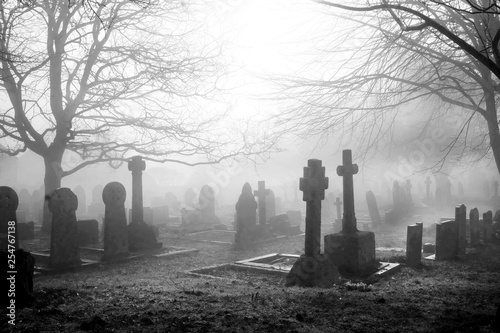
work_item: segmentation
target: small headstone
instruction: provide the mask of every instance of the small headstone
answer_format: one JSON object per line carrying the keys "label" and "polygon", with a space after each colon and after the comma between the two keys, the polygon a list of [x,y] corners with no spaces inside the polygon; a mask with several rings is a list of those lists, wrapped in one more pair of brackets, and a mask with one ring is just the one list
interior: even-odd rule
{"label": "small headstone", "polygon": [[458,255],[465,255],[466,251],[467,242],[466,235],[466,208],[464,205],[460,205],[455,208],[455,220],[457,221],[458,235]]}
{"label": "small headstone", "polygon": [[82,246],[90,244],[94,244],[98,243],[99,239],[99,230],[98,221],[94,219],[89,219],[85,220],[77,220],[77,225],[79,245]]}
{"label": "small headstone", "polygon": [[217,224],[221,223],[215,214],[215,193],[212,187],[208,185],[204,185],[200,191],[199,198],[199,209],[200,213],[201,223],[206,224]]}
{"label": "small headstone", "polygon": [[369,211],[371,220],[374,227],[377,227],[381,225],[381,220],[379,211],[376,199],[374,194],[371,190],[366,193],[366,198]]}
{"label": "small headstone", "polygon": [[488,243],[492,241],[493,231],[492,224],[492,220],[493,216],[492,211],[487,211],[489,212],[483,213],[483,239],[484,243]]}
{"label": "small headstone", "polygon": [[407,226],[407,235],[406,258],[406,262],[407,266],[412,267],[416,267],[420,265],[421,261],[422,247],[423,225],[422,223],[415,223],[417,224]]}
{"label": "small headstone", "polygon": [[475,247],[479,245],[479,213],[477,208],[473,208],[470,212],[470,233],[471,247]]}
{"label": "small headstone", "polygon": [[10,249],[17,250],[19,246],[18,243],[19,240],[18,233],[16,211],[19,203],[17,193],[11,187],[5,186],[0,186],[0,250],[6,250]]}
{"label": "small headstone", "polygon": [[67,268],[81,264],[80,259],[77,224],[76,217],[76,210],[78,206],[78,201],[76,195],[68,188],[61,188],[52,192],[49,197],[48,207],[52,215],[50,258],[49,265],[51,268],[60,269]]}
{"label": "small headstone", "polygon": [[110,260],[128,256],[129,252],[127,224],[124,204],[126,197],[126,191],[124,186],[118,182],[110,182],[103,188],[102,198],[105,204],[104,229],[104,253],[103,260]]}
{"label": "small headstone", "polygon": [[441,222],[436,224],[436,233],[435,256],[435,260],[447,260],[452,259],[456,257],[458,253],[458,222],[453,220]]}
{"label": "small headstone", "polygon": [[242,192],[235,207],[236,211],[236,223],[235,246],[236,249],[243,248],[254,240],[254,233],[257,223],[257,203],[254,197],[250,183],[245,183],[242,189]]}

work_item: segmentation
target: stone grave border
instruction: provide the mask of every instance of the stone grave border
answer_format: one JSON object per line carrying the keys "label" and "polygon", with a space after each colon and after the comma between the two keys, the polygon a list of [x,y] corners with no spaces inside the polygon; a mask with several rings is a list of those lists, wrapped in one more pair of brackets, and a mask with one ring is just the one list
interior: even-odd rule
{"label": "stone grave border", "polygon": [[[185,273],[190,275],[207,278],[212,278],[228,280],[234,280],[241,281],[246,283],[247,281],[232,278],[228,278],[211,275],[207,273],[212,270],[228,268],[236,270],[251,271],[260,273],[277,275],[286,277],[291,269],[279,268],[266,262],[272,261],[273,258],[299,258],[301,255],[293,254],[270,253],[272,254],[264,255],[248,259],[240,260],[233,263],[227,263],[204,267],[192,270],[185,271]],[[380,262],[377,271],[362,279],[363,280],[369,280],[375,278],[379,278],[387,276],[397,272],[402,266],[402,265],[398,263]]]}
{"label": "stone grave border", "polygon": [[[122,262],[127,262],[133,260],[147,257],[160,258],[173,257],[193,254],[199,252],[200,249],[169,246],[161,248],[164,250],[173,250],[165,253],[131,253],[127,256],[105,261],[85,259],[80,259],[82,264],[60,269],[54,269],[37,266],[35,262],[35,272],[43,274],[48,274],[61,273],[71,271],[75,271],[99,265],[103,265]],[[29,252],[34,256],[37,261],[48,261],[50,257],[50,250],[43,250],[36,252]],[[100,254],[104,254],[104,249],[89,247],[80,247],[80,250],[87,251],[92,251]]]}

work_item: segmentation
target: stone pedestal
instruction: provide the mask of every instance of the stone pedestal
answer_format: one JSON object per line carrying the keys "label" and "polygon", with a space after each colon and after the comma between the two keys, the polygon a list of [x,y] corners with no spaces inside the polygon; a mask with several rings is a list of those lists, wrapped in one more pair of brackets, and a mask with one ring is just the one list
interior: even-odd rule
{"label": "stone pedestal", "polygon": [[162,243],[157,242],[153,227],[143,222],[141,223],[133,223],[128,225],[128,235],[129,251],[133,252],[141,250],[146,250],[157,249],[162,247]]}
{"label": "stone pedestal", "polygon": [[325,254],[330,257],[330,262],[337,266],[341,275],[354,275],[358,276],[370,273],[371,270],[377,266],[375,251],[375,237],[373,232],[362,231],[358,231],[353,233],[349,233],[341,232],[327,235],[324,237],[325,249]]}
{"label": "stone pedestal", "polygon": [[308,256],[302,255],[294,264],[286,279],[286,286],[316,287],[323,288],[328,288],[339,283],[340,277],[337,267],[331,264],[327,256],[323,255]]}

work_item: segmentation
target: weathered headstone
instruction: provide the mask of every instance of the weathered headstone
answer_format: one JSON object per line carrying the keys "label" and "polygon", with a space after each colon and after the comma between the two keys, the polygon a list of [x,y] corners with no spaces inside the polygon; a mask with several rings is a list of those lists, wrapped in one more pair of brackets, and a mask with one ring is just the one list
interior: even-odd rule
{"label": "weathered headstone", "polygon": [[407,266],[411,267],[415,267],[419,266],[421,262],[422,248],[423,224],[420,222],[413,225],[409,225],[407,228],[407,233],[406,256],[406,262]]}
{"label": "weathered headstone", "polygon": [[87,206],[86,195],[85,191],[81,185],[79,185],[75,187],[73,191],[77,197],[79,202],[77,211],[76,212],[77,216],[85,216],[87,213]]}
{"label": "weathered headstone", "polygon": [[78,240],[80,246],[91,244],[96,244],[99,240],[99,228],[98,221],[94,219],[88,219],[84,220],[77,220]]}
{"label": "weathered headstone", "polygon": [[104,254],[102,260],[111,260],[122,257],[128,256],[129,251],[127,225],[125,209],[124,205],[126,197],[126,191],[124,186],[118,182],[110,182],[103,188],[102,198],[105,205],[104,228]]}
{"label": "weathered headstone", "polygon": [[435,257],[436,260],[447,260],[455,258],[458,254],[458,222],[453,220],[448,221],[440,222],[436,224],[436,234]]}
{"label": "weathered headstone", "polygon": [[377,227],[381,225],[381,220],[379,211],[376,199],[374,193],[370,190],[366,192],[366,198],[370,216],[372,223],[373,227]]}
{"label": "weathered headstone", "polygon": [[142,172],[146,169],[146,164],[140,156],[133,156],[128,163],[128,168],[132,173],[132,216],[130,224],[128,226],[128,234],[129,250],[132,252],[145,249],[152,249],[161,248],[162,244],[157,242],[154,229],[144,221],[143,206],[142,177]]}
{"label": "weathered headstone", "polygon": [[17,193],[11,187],[5,186],[0,186],[0,250],[6,250],[10,249],[17,250],[19,246],[18,243],[19,239],[18,236],[16,211],[19,203]]}
{"label": "weathered headstone", "polygon": [[471,247],[475,247],[479,245],[479,213],[477,208],[474,208],[470,210],[470,215],[469,213],[470,219],[470,233]]}
{"label": "weathered headstone", "polygon": [[343,178],[344,208],[344,214],[341,232],[324,236],[325,242],[325,253],[330,259],[333,264],[338,267],[341,274],[363,275],[368,273],[378,265],[375,256],[375,236],[373,232],[361,231],[357,230],[355,214],[354,201],[353,175],[358,173],[358,166],[352,163],[352,155],[351,150],[343,150],[343,164],[337,168],[337,174]]}
{"label": "weathered headstone", "polygon": [[261,225],[265,225],[267,216],[266,211],[266,196],[269,194],[270,190],[265,188],[265,181],[258,181],[258,190],[254,190],[254,196],[257,196],[259,224]]}
{"label": "weathered headstone", "polygon": [[76,217],[76,210],[78,206],[78,201],[76,195],[68,188],[61,188],[52,192],[49,197],[48,206],[52,216],[51,241],[49,267],[56,269],[60,269],[69,268],[80,264],[79,244],[78,239],[78,233]]}
{"label": "weathered headstone", "polygon": [[274,192],[270,189],[269,190],[269,191],[265,198],[266,216],[266,224],[270,217],[276,216],[276,205]]}
{"label": "weathered headstone", "polygon": [[208,224],[216,224],[220,223],[218,219],[215,214],[215,193],[212,187],[208,185],[204,185],[200,191],[199,198],[199,208],[200,213],[201,223]]}
{"label": "weathered headstone", "polygon": [[467,242],[466,235],[466,208],[464,205],[460,205],[455,208],[455,221],[457,222],[458,234],[458,255],[465,255],[466,251]]}
{"label": "weathered headstone", "polygon": [[492,241],[493,231],[492,224],[492,220],[493,216],[492,211],[487,211],[489,212],[483,213],[483,239],[484,243],[488,243]]}
{"label": "weathered headstone", "polygon": [[242,189],[242,192],[235,207],[236,211],[236,224],[235,245],[235,249],[244,248],[248,243],[253,241],[253,233],[257,223],[257,203],[254,197],[250,183],[245,183]]}
{"label": "weathered headstone", "polygon": [[325,170],[320,160],[310,159],[308,162],[308,166],[304,168],[304,177],[300,179],[300,190],[303,191],[303,200],[306,201],[306,220],[305,243],[305,254],[298,258],[287,276],[286,282],[286,286],[322,287],[329,287],[339,282],[339,276],[337,267],[331,263],[326,255],[321,254],[320,239],[321,241],[321,201],[324,199],[325,191],[328,187],[328,179],[325,175]]}

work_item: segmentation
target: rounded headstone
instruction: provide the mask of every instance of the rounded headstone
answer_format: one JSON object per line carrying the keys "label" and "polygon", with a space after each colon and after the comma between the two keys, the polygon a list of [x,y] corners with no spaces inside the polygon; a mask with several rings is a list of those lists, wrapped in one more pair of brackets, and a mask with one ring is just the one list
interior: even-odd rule
{"label": "rounded headstone", "polygon": [[57,211],[67,212],[70,211],[75,211],[78,207],[78,200],[76,195],[68,188],[60,188],[53,191],[49,196],[48,208],[53,214]]}
{"label": "rounded headstone", "polygon": [[102,193],[102,197],[103,201],[106,205],[110,205],[114,206],[119,205],[123,205],[125,201],[126,197],[126,189],[121,183],[117,182],[109,182],[104,188]]}

